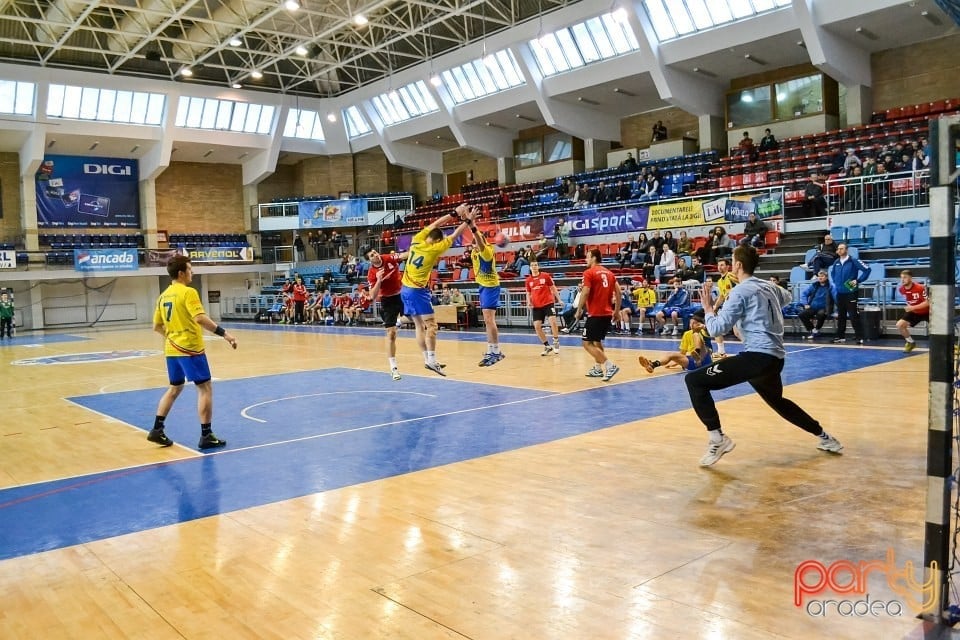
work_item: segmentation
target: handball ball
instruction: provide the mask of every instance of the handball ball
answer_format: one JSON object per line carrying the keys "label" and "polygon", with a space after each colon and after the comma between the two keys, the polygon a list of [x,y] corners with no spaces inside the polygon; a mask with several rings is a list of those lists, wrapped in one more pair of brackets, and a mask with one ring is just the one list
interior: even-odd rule
{"label": "handball ball", "polygon": [[509,244],[509,240],[502,232],[498,232],[494,238],[494,242],[497,247],[504,248]]}

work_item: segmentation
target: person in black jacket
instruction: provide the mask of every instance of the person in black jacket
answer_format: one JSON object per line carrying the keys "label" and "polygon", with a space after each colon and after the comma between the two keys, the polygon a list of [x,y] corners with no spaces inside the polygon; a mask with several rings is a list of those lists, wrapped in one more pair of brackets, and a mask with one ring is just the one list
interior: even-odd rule
{"label": "person in black jacket", "polygon": [[755,213],[750,213],[744,227],[744,234],[741,240],[741,244],[749,244],[755,247],[762,247],[765,243],[765,236],[767,228],[764,222],[758,218]]}

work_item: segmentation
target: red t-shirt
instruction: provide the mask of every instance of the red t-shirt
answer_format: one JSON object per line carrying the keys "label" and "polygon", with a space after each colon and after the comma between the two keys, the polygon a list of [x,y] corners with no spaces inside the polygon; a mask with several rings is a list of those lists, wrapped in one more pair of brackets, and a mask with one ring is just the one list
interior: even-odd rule
{"label": "red t-shirt", "polygon": [[307,298],[308,292],[306,286],[302,284],[295,284],[292,289],[292,295],[294,302],[305,302]]}
{"label": "red t-shirt", "polygon": [[601,265],[596,265],[586,270],[583,275],[583,285],[590,288],[586,304],[589,315],[594,317],[613,316],[613,305],[612,298],[615,292],[614,285],[615,278],[611,271]]}
{"label": "red t-shirt", "polygon": [[530,296],[532,307],[537,308],[548,306],[553,303],[555,298],[553,292],[554,283],[551,276],[547,273],[542,272],[535,276],[531,275],[526,277],[525,284],[526,290]]}
{"label": "red t-shirt", "polygon": [[376,267],[371,264],[368,274],[368,280],[371,288],[376,284],[378,271],[383,270],[384,274],[379,293],[380,298],[388,297],[396,295],[400,293],[402,284],[402,273],[399,269],[397,257],[392,254],[381,255],[382,263],[380,267]]}
{"label": "red t-shirt", "polygon": [[[907,305],[914,306],[919,304],[927,300],[927,295],[925,287],[915,282],[913,282],[911,287],[908,289],[901,285],[898,290],[906,299]],[[921,315],[929,315],[929,309],[921,311],[915,311],[914,313]]]}

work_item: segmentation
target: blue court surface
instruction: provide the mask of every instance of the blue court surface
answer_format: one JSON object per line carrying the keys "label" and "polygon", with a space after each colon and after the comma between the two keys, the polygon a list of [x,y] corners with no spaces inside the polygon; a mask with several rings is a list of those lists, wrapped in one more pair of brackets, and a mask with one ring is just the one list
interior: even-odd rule
{"label": "blue court surface", "polygon": [[4,338],[0,341],[0,347],[13,346],[29,347],[50,344],[74,342],[90,340],[90,338],[86,337],[67,334],[49,333],[38,333],[36,334],[15,334],[12,339]]}
{"label": "blue court surface", "polygon": [[[0,490],[0,558],[6,559],[247,508],[529,446],[689,408],[690,403],[679,375],[643,377],[634,363],[621,363],[621,377],[580,391],[561,393],[459,381],[424,372],[393,383],[385,373],[339,368],[215,382],[215,432],[229,442],[225,449],[176,461]],[[904,357],[892,349],[797,348],[788,358],[783,380],[788,385]],[[164,388],[69,398],[75,403],[148,431],[152,425],[153,411]],[[194,390],[187,388],[167,420],[167,433],[177,442],[193,449],[199,439]],[[746,384],[715,394],[719,400],[753,392]],[[690,423],[691,438],[698,436],[701,425]],[[651,346],[665,341],[635,341]]]}

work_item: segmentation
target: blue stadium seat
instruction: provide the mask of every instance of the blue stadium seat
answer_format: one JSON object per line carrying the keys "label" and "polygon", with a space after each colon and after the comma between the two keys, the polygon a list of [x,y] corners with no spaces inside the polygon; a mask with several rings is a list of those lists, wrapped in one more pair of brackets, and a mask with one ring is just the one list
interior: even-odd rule
{"label": "blue stadium seat", "polygon": [[875,234],[873,238],[872,247],[874,249],[885,249],[890,247],[891,234],[889,229],[881,228]]}
{"label": "blue stadium seat", "polygon": [[847,229],[847,243],[857,245],[863,243],[864,233],[864,227],[861,225],[850,225]]}
{"label": "blue stadium seat", "polygon": [[930,245],[929,226],[918,226],[913,232],[913,237],[909,244],[912,247],[924,247]]}
{"label": "blue stadium seat", "polygon": [[847,238],[847,227],[838,225],[830,228],[830,234],[836,243],[846,242]]}
{"label": "blue stadium seat", "polygon": [[911,237],[911,230],[906,227],[900,227],[894,231],[890,245],[891,248],[904,248],[910,245]]}
{"label": "blue stadium seat", "polygon": [[791,269],[789,281],[790,284],[795,284],[807,282],[808,278],[806,269],[802,266],[796,266]]}

